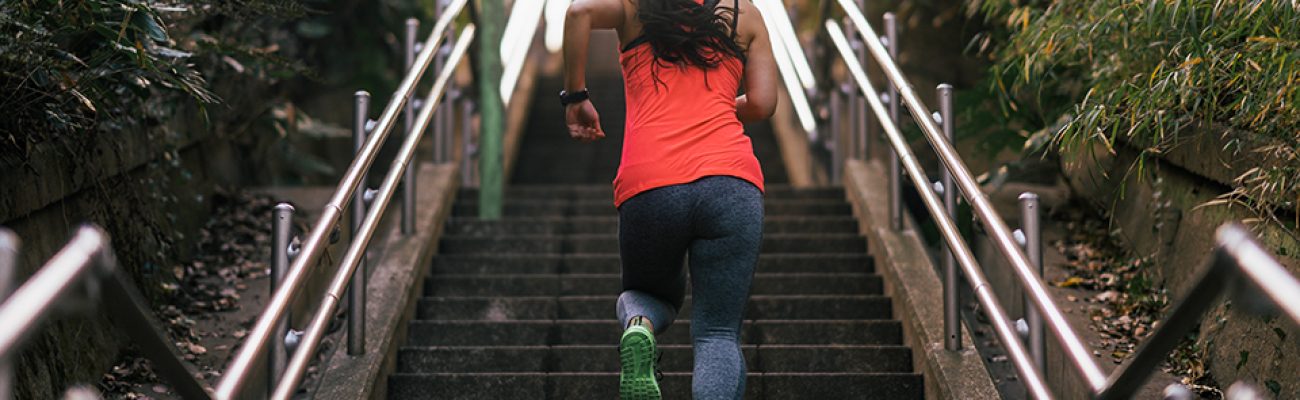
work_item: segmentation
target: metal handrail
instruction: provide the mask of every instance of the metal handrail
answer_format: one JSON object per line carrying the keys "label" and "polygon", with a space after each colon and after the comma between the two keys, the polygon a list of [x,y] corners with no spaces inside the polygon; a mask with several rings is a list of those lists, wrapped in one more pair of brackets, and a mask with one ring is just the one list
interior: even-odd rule
{"label": "metal handrail", "polygon": [[509,105],[520,79],[524,67],[527,62],[527,53],[533,46],[545,8],[545,2],[538,0],[532,1],[519,1],[515,2],[508,21],[503,33],[500,49],[503,66],[503,72],[499,90],[503,104]]}
{"label": "metal handrail", "polygon": [[[793,27],[787,30],[779,28],[782,24],[789,25],[788,19],[782,19],[785,14],[778,0],[757,0],[753,3],[758,7],[766,26],[774,57],[793,107],[803,129],[808,136],[810,142],[815,142],[818,137],[816,118],[807,97],[807,89],[804,85],[804,79],[799,71],[805,68],[799,66],[809,64],[800,46],[798,39],[793,33]],[[808,75],[811,76],[811,68],[807,67]]]}
{"label": "metal handrail", "polygon": [[1043,321],[1060,343],[1064,352],[1073,360],[1077,370],[1094,391],[1099,390],[1105,382],[1105,375],[1100,368],[1092,359],[1086,347],[1078,336],[1069,326],[1062,312],[1052,300],[1029,258],[1014,238],[1007,225],[980,190],[978,184],[960,156],[940,131],[931,118],[931,114],[882,45],[879,38],[856,5],[846,0],[838,1],[857,27],[859,34],[863,36],[869,52],[879,63],[888,79],[894,84],[902,98],[897,100],[905,104],[922,130],[925,137],[953,179],[955,188],[944,188],[948,190],[958,189],[991,236],[996,247],[1009,262],[1025,291],[1027,299],[1034,305]]}
{"label": "metal handrail", "polygon": [[[1211,307],[1218,294],[1235,288],[1238,296],[1247,296],[1247,303],[1279,308],[1296,326],[1300,326],[1300,282],[1291,275],[1238,224],[1224,225],[1216,234],[1217,244],[1214,255],[1197,284],[1129,362],[1107,377],[1089,355],[1078,335],[1067,323],[1035,270],[1042,262],[1037,235],[1037,196],[1021,196],[1022,207],[1026,209],[1029,253],[1023,249],[1000,215],[996,212],[951,144],[951,86],[940,85],[939,91],[945,107],[941,115],[933,115],[921,101],[857,6],[850,0],[837,0],[861,36],[868,51],[881,67],[885,76],[894,87],[943,165],[946,173],[944,185],[938,188],[947,198],[959,190],[1002,254],[1009,262],[1026,294],[1026,301],[1036,308],[1037,313],[1030,312],[1030,321],[1040,317],[1061,345],[1069,361],[1088,384],[1092,398],[1119,399],[1130,397],[1173,349],[1181,337],[1194,328],[1200,316]],[[920,164],[866,75],[847,38],[835,20],[826,20],[825,26],[852,78],[878,119],[896,155],[939,228],[950,255],[961,268],[1028,390],[1034,398],[1049,399],[1053,396],[1041,374],[1043,344],[1031,337],[1035,352],[1026,349],[953,220],[951,200],[941,202]],[[946,324],[956,328],[956,323],[948,321],[955,314],[945,316]],[[933,119],[938,119],[945,125],[942,132]],[[950,271],[946,284],[956,280]],[[949,285],[945,292],[956,289]]]}
{"label": "metal handrail", "polygon": [[292,261],[280,286],[271,297],[266,309],[259,318],[217,387],[216,398],[225,400],[239,397],[257,360],[265,355],[269,340],[281,340],[271,336],[276,327],[287,314],[291,301],[296,298],[306,280],[310,268],[319,262],[329,236],[335,229],[342,217],[344,207],[353,201],[358,188],[377,156],[381,146],[392,130],[412,95],[418,82],[431,63],[454,18],[465,8],[468,0],[454,0],[439,18],[411,67],[392,96],[370,135],[350,165],[311,231],[303,242],[300,252]]}
{"label": "metal handrail", "polygon": [[[21,347],[32,337],[43,322],[68,309],[68,299],[76,299],[88,309],[103,307],[113,318],[114,326],[132,338],[134,344],[144,356],[153,362],[155,372],[171,385],[172,389],[185,398],[210,398],[209,388],[197,377],[193,368],[181,361],[180,353],[153,316],[143,297],[117,265],[105,233],[95,226],[82,226],[67,244],[18,289],[0,305],[0,357],[0,400],[12,399],[10,367]],[[17,239],[8,231],[0,228],[0,275],[13,273],[13,257],[17,250]],[[0,293],[8,289],[0,286]]]}
{"label": "metal handrail", "polygon": [[[942,201],[933,190],[918,190],[925,206],[933,216],[943,237],[974,291],[974,295],[989,314],[989,318],[999,339],[1007,348],[1010,358],[1025,382],[1028,390],[1036,398],[1051,398],[1041,375],[1031,366],[1028,351],[1020,341],[1004,310],[979,266],[973,253],[962,237],[959,229],[945,209]],[[888,109],[875,94],[874,87],[854,57],[844,57],[850,72],[879,120],[905,171],[919,189],[929,187],[929,182],[924,170],[894,122],[889,117]],[[825,25],[841,55],[851,55],[852,51],[845,36],[837,23],[828,20]]]}
{"label": "metal handrail", "polygon": [[1147,379],[1163,362],[1187,334],[1198,327],[1201,319],[1214,305],[1220,294],[1226,293],[1233,297],[1236,307],[1258,315],[1281,315],[1300,328],[1300,281],[1293,276],[1258,243],[1245,227],[1234,222],[1219,227],[1215,235],[1215,249],[1195,284],[1177,304],[1152,335],[1144,341],[1128,362],[1111,373],[1104,387],[1093,395],[1098,399],[1130,399]]}
{"label": "metal handrail", "polygon": [[[16,270],[15,266],[19,242],[13,233],[0,227],[0,305],[9,296],[14,284]],[[12,398],[12,375],[13,369],[11,363],[4,356],[0,356],[0,400],[6,400]]]}
{"label": "metal handrail", "polygon": [[[1081,339],[1069,326],[1062,312],[1052,300],[1039,276],[1024,251],[1015,240],[1008,226],[981,191],[974,177],[966,167],[961,157],[947,140],[931,118],[931,114],[887,51],[861,11],[849,0],[837,0],[865,40],[868,51],[877,61],[889,81],[898,89],[901,99],[895,99],[907,107],[941,162],[950,173],[955,184],[989,234],[995,246],[1009,262],[1026,293],[1027,298],[1035,307],[1045,323],[1088,385],[1095,391],[1099,391],[1105,384],[1105,375],[1095,362]],[[865,74],[860,77],[865,81]],[[918,187],[925,187],[924,182]]]}
{"label": "metal handrail", "polygon": [[[336,309],[341,298],[356,273],[371,240],[405,170],[409,167],[420,139],[419,133],[427,129],[437,106],[447,88],[454,69],[445,67],[439,74],[422,107],[413,129],[415,133],[406,137],[385,178],[346,252],[339,267],[330,283],[325,297],[314,315],[271,398],[276,399],[289,399],[300,383]],[[449,59],[449,65],[457,65],[463,58],[475,34],[475,26],[471,24],[462,29]]]}
{"label": "metal handrail", "polygon": [[[810,62],[807,58],[801,43],[789,18],[774,18],[771,24],[765,24],[770,34],[782,43],[785,54],[789,59],[794,73],[805,92],[814,89],[816,85],[816,80]],[[784,15],[784,4],[778,0],[759,0],[756,4],[760,9],[760,13],[774,16],[779,15]]]}
{"label": "metal handrail", "polygon": [[571,0],[546,0],[546,7],[544,12],[546,24],[546,29],[544,35],[544,42],[547,49],[550,53],[557,53],[561,51],[563,46],[564,22],[567,17],[567,10],[571,3]]}

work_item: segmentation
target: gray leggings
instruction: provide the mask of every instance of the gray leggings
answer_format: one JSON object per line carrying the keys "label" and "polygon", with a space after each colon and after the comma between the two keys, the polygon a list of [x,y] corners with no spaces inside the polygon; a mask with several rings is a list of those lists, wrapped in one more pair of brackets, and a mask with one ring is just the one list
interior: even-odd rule
{"label": "gray leggings", "polygon": [[694,346],[693,397],[700,400],[741,399],[744,393],[746,368],[739,342],[739,333],[762,241],[763,197],[754,184],[729,176],[710,176],[690,183],[663,187],[641,193],[624,202],[619,209],[619,234],[622,265],[622,291],[617,304],[618,317],[625,327],[634,316],[648,317],[657,333],[662,333],[671,325],[684,301],[687,274],[682,259],[689,254],[691,286],[693,290],[691,333]]}

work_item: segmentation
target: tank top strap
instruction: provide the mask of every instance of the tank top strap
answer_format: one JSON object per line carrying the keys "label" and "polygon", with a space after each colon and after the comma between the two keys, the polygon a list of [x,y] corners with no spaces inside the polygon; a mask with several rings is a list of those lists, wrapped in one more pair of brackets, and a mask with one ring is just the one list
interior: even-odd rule
{"label": "tank top strap", "polygon": [[733,0],[733,16],[731,38],[734,44],[738,37],[738,26],[740,14],[739,0]]}
{"label": "tank top strap", "polygon": [[649,41],[649,38],[644,34],[642,34],[628,42],[628,44],[622,48],[621,52],[627,52],[636,47]]}

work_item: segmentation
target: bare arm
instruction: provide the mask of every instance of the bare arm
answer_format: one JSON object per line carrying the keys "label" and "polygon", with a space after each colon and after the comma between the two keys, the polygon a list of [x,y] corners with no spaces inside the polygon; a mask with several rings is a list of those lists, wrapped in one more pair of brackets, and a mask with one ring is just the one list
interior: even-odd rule
{"label": "bare arm", "polygon": [[564,42],[565,78],[565,90],[576,91],[586,88],[585,73],[591,31],[595,29],[617,29],[622,27],[624,20],[624,0],[575,0],[568,9],[565,24]]}
{"label": "bare arm", "polygon": [[[624,15],[623,0],[576,0],[570,5],[566,16],[563,48],[565,64],[565,91],[576,92],[586,89],[585,70],[591,31],[595,29],[617,29],[623,25]],[[595,141],[606,137],[600,125],[599,115],[592,103],[588,100],[568,105],[565,110],[566,125],[572,138],[586,142]]]}
{"label": "bare arm", "polygon": [[736,106],[738,118],[743,122],[752,122],[768,119],[774,112],[778,101],[777,86],[779,73],[777,69],[766,27],[755,6],[748,1],[742,1],[742,16],[740,30],[743,35],[752,36],[747,49],[747,61],[744,74],[745,95],[738,97]]}

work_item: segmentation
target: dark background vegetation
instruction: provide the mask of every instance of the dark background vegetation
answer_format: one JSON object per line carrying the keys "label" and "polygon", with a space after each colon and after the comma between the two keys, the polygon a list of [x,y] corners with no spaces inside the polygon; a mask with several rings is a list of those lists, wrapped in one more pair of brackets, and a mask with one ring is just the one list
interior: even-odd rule
{"label": "dark background vegetation", "polygon": [[[1071,187],[1089,215],[1104,223],[1091,244],[1108,249],[1105,272],[1126,278],[1116,310],[1141,309],[1141,318],[1160,319],[1169,305],[1159,300],[1189,279],[1161,274],[1193,275],[1197,265],[1164,265],[1173,257],[1124,239],[1151,233],[1121,231],[1117,206],[1148,203],[1177,208],[1189,223],[1147,230],[1202,230],[1201,237],[1209,237],[1214,225],[1232,220],[1245,220],[1280,258],[1294,268],[1300,205],[1300,119],[1300,23],[1300,5],[1294,1],[1124,0],[903,0],[865,3],[868,18],[876,25],[882,12],[895,11],[902,27],[903,49],[899,62],[926,103],[934,105],[930,88],[943,81],[957,86],[957,148],[989,189],[1009,180],[1049,185],[1070,180],[1062,165],[1108,165],[1102,170],[1106,193],[1079,194],[1085,188]],[[1243,378],[1280,399],[1296,393],[1295,382],[1281,378],[1269,367],[1294,363],[1275,343],[1286,341],[1286,334],[1269,319],[1226,315],[1230,300],[1205,317],[1205,325],[1246,327],[1228,331],[1216,328],[1191,335],[1171,358],[1169,368],[1211,399],[1222,394],[1216,387]],[[837,14],[839,9],[822,2],[802,1],[802,31],[821,30],[819,7]],[[919,150],[927,147],[915,127],[903,126]],[[1160,180],[1163,174],[1181,177],[1177,188]],[[1188,202],[1198,190],[1211,195]],[[1184,247],[1180,251],[1208,252],[1208,242],[1203,250]],[[1218,217],[1213,226],[1197,225]],[[1245,340],[1255,347],[1237,349]],[[1142,333],[1124,340],[1141,341]]]}
{"label": "dark background vegetation", "polygon": [[[313,141],[345,137],[352,91],[390,93],[395,83],[403,19],[413,16],[429,22],[436,0],[204,0],[147,2],[135,0],[7,0],[0,13],[0,173],[79,174],[96,178],[78,195],[90,205],[65,220],[64,232],[83,221],[98,223],[111,232],[119,261],[160,305],[182,295],[161,289],[176,283],[170,268],[198,251],[186,220],[205,221],[216,192],[270,183],[318,183],[336,172]],[[1240,207],[1295,237],[1300,205],[1300,66],[1300,10],[1294,1],[1124,0],[910,0],[870,5],[899,12],[910,37],[966,54],[959,68],[939,72],[937,63],[913,62],[922,79],[958,83],[961,115],[959,143],[973,144],[987,160],[1006,159],[1009,152],[1025,159],[1088,157],[1092,148],[1128,147],[1142,154],[1130,169],[1137,173],[1194,135],[1214,135],[1221,148],[1244,159],[1266,160],[1236,178],[1212,207]],[[18,366],[19,398],[52,398],[74,382],[96,382],[118,357],[118,339],[92,333],[107,330],[103,320],[91,319],[58,322],[25,353]],[[40,171],[32,157],[42,148],[92,167],[135,148],[104,152],[95,143],[146,143],[152,160],[127,172],[102,177],[95,171]],[[933,26],[953,26],[958,40],[911,35]],[[801,27],[820,30],[811,1]],[[0,214],[19,221],[26,215],[11,215],[0,198]],[[1192,364],[1186,371],[1205,375],[1205,367]],[[195,170],[216,165],[217,172]],[[124,140],[143,135],[147,141]]]}
{"label": "dark background vegetation", "polygon": [[[308,183],[327,179],[334,169],[311,148],[313,140],[351,133],[338,125],[354,89],[391,93],[400,61],[398,48],[405,17],[430,17],[434,1],[208,0],[146,2],[135,0],[10,0],[0,10],[0,168],[5,174],[24,172],[35,176],[74,175],[92,180],[83,191],[67,194],[79,204],[61,226],[42,227],[47,232],[69,232],[82,221],[99,224],[111,233],[121,267],[132,274],[143,291],[160,306],[193,296],[171,271],[197,252],[197,233],[218,201],[245,187],[271,183]],[[120,342],[102,317],[75,317],[54,322],[26,349],[17,366],[18,399],[55,398],[74,383],[97,383],[119,357]],[[37,157],[59,157],[86,166],[76,171],[42,171]],[[17,214],[5,208],[3,225],[21,224],[41,210]],[[144,165],[127,165],[123,153],[150,153]],[[20,267],[20,281],[37,268],[38,262]],[[119,165],[123,173],[93,171],[103,165]],[[22,188],[5,188],[8,195],[22,196]],[[122,148],[128,143],[143,143],[146,149]]]}
{"label": "dark background vegetation", "polygon": [[1067,157],[1085,157],[1094,145],[1102,145],[1113,153],[1116,146],[1129,146],[1142,154],[1131,170],[1139,174],[1148,162],[1185,143],[1191,135],[1206,134],[1218,136],[1221,147],[1238,159],[1263,159],[1262,165],[1236,177],[1222,204],[1248,207],[1260,218],[1295,233],[1300,200],[1300,109],[1294,107],[1300,96],[1300,4],[1286,1],[1223,1],[1201,0],[1153,1],[1085,1],[968,0],[969,12],[981,14],[991,28],[977,39],[976,48],[993,59],[988,90],[1000,99],[1001,114],[1039,132],[1050,146]]}

